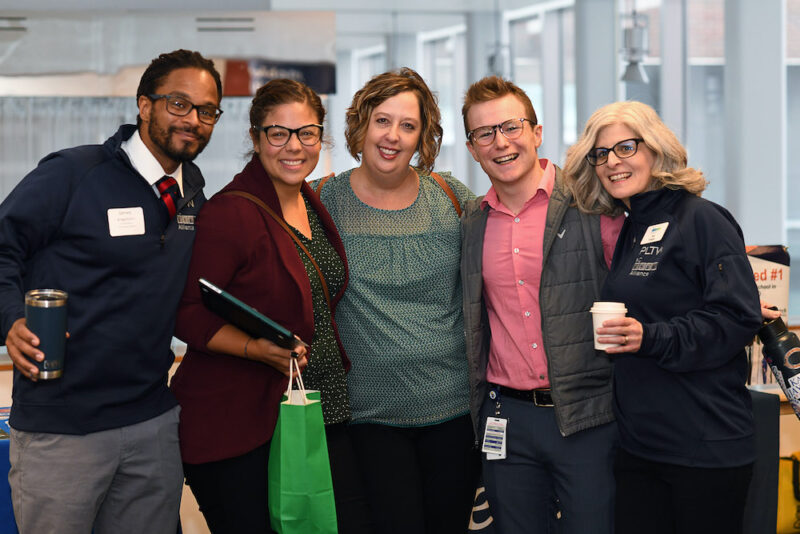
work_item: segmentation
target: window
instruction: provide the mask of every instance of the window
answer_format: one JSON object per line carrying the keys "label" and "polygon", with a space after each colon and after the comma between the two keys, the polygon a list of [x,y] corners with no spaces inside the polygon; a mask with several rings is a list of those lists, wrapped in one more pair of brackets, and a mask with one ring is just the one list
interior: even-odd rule
{"label": "window", "polygon": [[538,14],[531,17],[511,21],[509,25],[510,41],[512,78],[517,85],[524,90],[531,100],[538,115],[539,123],[547,123],[547,115],[543,105],[543,100],[542,33],[544,14]]}
{"label": "window", "polygon": [[562,131],[564,151],[577,141],[578,130],[584,127],[577,124],[577,100],[575,67],[575,32],[574,9],[569,8],[561,10],[562,24],[562,55],[560,59],[563,67],[563,79],[562,86],[563,90]]}
{"label": "window", "polygon": [[351,85],[355,91],[363,87],[370,78],[387,70],[387,55],[385,46],[381,45],[380,46],[364,49],[354,51],[352,57],[353,64],[352,75],[353,77]]}
{"label": "window", "polygon": [[562,163],[567,147],[576,141],[577,129],[577,101],[575,79],[574,11],[570,2],[552,3],[548,7],[534,6],[504,13],[507,26],[512,80],[523,89],[532,101],[539,123],[544,125],[544,135],[540,155],[557,163]]}
{"label": "window", "polygon": [[790,301],[789,305],[790,323],[797,325],[800,321],[800,168],[792,155],[800,153],[800,0],[786,0],[786,15],[787,111],[787,140],[786,210],[787,243],[794,272],[790,279]]}
{"label": "window", "polygon": [[442,145],[435,168],[452,172],[455,177],[466,183],[468,174],[468,153],[464,148],[465,135],[461,113],[463,98],[467,88],[465,27],[461,25],[434,32],[421,33],[417,40],[421,44],[423,57],[421,74],[431,90],[437,96],[441,117],[441,123],[443,130]]}
{"label": "window", "polygon": [[725,205],[724,159],[725,119],[724,96],[724,0],[691,0],[688,4],[687,25],[688,76],[687,81],[687,148],[690,153],[690,165],[702,169],[709,183],[704,198]]}
{"label": "window", "polygon": [[[625,100],[635,100],[650,105],[659,113],[661,112],[660,100],[661,74],[661,19],[660,14],[661,0],[639,0],[639,1],[620,3],[621,14],[623,18],[623,24],[628,24],[632,9],[636,9],[636,14],[646,20],[647,36],[647,45],[648,51],[643,60],[642,65],[648,78],[648,82],[623,82]],[[627,65],[621,54],[622,68],[622,73]]]}

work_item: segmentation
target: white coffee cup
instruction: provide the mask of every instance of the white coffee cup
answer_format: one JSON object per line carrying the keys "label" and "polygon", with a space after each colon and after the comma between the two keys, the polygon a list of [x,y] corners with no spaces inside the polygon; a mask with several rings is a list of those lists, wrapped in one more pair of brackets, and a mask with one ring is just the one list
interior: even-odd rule
{"label": "white coffee cup", "polygon": [[594,303],[590,311],[592,313],[594,334],[594,347],[598,350],[604,350],[607,348],[621,345],[617,344],[602,343],[598,342],[599,335],[596,330],[602,327],[603,322],[611,319],[625,317],[627,310],[624,303],[614,302],[603,302],[599,301]]}

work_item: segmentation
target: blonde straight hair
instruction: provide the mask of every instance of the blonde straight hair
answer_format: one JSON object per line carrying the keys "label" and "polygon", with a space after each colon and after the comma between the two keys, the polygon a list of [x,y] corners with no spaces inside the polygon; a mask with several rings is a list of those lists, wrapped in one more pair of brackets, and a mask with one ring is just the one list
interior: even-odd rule
{"label": "blonde straight hair", "polygon": [[580,210],[588,213],[614,215],[621,213],[623,209],[610,194],[606,192],[595,172],[595,168],[588,163],[586,156],[595,146],[597,137],[603,128],[615,124],[623,124],[632,130],[636,136],[643,139],[645,144],[654,153],[655,158],[651,173],[651,190],[666,187],[672,189],[683,189],[700,197],[707,185],[703,172],[687,166],[687,156],[686,151],[675,135],[663,122],[652,107],[634,100],[609,104],[595,111],[586,123],[584,130],[577,142],[567,151],[564,173],[566,182],[572,191],[576,204]]}

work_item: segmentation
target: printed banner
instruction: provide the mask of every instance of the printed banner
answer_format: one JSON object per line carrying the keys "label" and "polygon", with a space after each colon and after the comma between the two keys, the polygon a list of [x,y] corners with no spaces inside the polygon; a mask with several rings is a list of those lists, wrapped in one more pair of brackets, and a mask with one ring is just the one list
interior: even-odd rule
{"label": "printed banner", "polygon": [[[746,247],[747,252],[761,300],[777,306],[785,320],[788,315],[790,266],[790,258],[787,248],[781,245],[773,245],[769,246],[750,246]],[[763,357],[760,340],[756,340],[751,349],[751,367],[750,384],[768,384],[777,383],[774,376]]]}
{"label": "printed banner", "polygon": [[258,88],[270,80],[280,78],[286,78],[305,83],[320,95],[331,94],[336,92],[335,64],[330,62],[319,62],[311,63],[272,61],[264,59],[227,59],[225,63],[225,71],[223,87],[224,96],[253,96]]}

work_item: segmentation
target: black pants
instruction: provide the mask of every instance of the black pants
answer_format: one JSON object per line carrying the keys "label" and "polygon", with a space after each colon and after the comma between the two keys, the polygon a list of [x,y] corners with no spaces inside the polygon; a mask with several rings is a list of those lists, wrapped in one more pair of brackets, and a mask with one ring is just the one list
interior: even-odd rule
{"label": "black pants", "polygon": [[[184,464],[185,477],[213,534],[268,534],[273,532],[269,526],[267,469],[269,453],[269,442],[241,456],[203,464]],[[325,426],[337,512],[339,534],[371,534],[370,514],[363,493],[361,479],[347,426],[343,424]]]}
{"label": "black pants", "polygon": [[712,533],[741,534],[742,530],[744,506],[752,473],[752,464],[731,468],[705,468],[687,467],[644,460],[619,449],[615,463],[616,493],[615,521],[617,534],[707,534]]}
{"label": "black pants", "polygon": [[351,426],[343,424],[326,425],[326,437],[328,446],[337,515],[338,530],[340,534],[371,534],[373,530],[362,477],[351,435]]}
{"label": "black pants", "polygon": [[202,464],[184,464],[184,474],[212,534],[267,534],[273,532],[269,526],[267,482],[267,466],[270,442],[241,456]]}
{"label": "black pants", "polygon": [[473,445],[473,429],[468,415],[441,424],[424,427],[402,428],[371,424],[352,424],[351,432],[363,474],[366,492],[376,530],[381,534],[463,534],[467,532],[479,469],[479,456]]}

